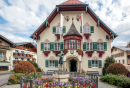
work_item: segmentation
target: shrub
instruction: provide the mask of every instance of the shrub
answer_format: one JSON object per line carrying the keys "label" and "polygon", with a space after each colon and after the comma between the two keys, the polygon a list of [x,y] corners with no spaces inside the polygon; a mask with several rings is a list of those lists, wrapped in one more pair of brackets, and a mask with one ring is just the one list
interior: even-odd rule
{"label": "shrub", "polygon": [[115,61],[113,57],[107,57],[105,60],[104,66],[102,72],[103,70],[103,75],[107,74],[106,73],[106,70],[109,65],[115,63]]}
{"label": "shrub", "polygon": [[125,66],[119,63],[114,63],[110,65],[109,65],[106,70],[106,73],[118,74],[122,74],[127,75],[128,71]]}
{"label": "shrub", "polygon": [[29,61],[30,63],[34,65],[35,68],[38,68],[38,64],[34,61]]}
{"label": "shrub", "polygon": [[36,68],[37,73],[38,72],[41,72],[41,68]]}
{"label": "shrub", "polygon": [[15,65],[14,72],[17,73],[30,73],[36,71],[35,67],[29,62],[27,61],[22,61],[20,62]]}
{"label": "shrub", "polygon": [[130,88],[130,79],[128,77],[120,75],[107,74],[104,76],[100,77],[100,80],[104,82],[106,82],[113,85],[123,88]]}
{"label": "shrub", "polygon": [[[20,84],[20,78],[22,73],[16,73],[14,74],[9,76],[8,83],[8,85],[15,84]],[[33,79],[34,77],[34,73],[31,73],[26,76],[24,76],[24,78],[29,79],[31,78],[31,75]],[[36,77],[39,78],[43,77],[42,76],[42,74],[38,73],[36,73]]]}

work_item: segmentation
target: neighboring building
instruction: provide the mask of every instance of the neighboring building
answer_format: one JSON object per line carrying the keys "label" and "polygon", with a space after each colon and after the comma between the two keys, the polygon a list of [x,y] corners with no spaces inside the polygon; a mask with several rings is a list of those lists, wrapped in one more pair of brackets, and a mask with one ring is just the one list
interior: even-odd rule
{"label": "neighboring building", "polygon": [[127,67],[129,71],[130,69],[130,42],[126,45],[128,46],[113,46],[111,50],[112,54],[112,55],[114,58],[116,63],[120,63]]}
{"label": "neighboring building", "polygon": [[13,70],[14,67],[17,62],[24,60],[26,61],[33,60],[37,62],[37,48],[30,42],[18,43],[14,43],[9,40],[1,35],[0,36],[0,71],[3,70],[1,71],[6,70]]}
{"label": "neighboring building", "polygon": [[11,56],[12,56],[11,61],[11,65],[12,65],[11,69],[12,71],[14,67],[17,62],[21,61],[25,60],[23,61],[28,61],[33,60],[37,62],[37,48],[34,46],[35,45],[30,42],[23,42],[21,43],[15,43],[16,45],[16,47],[11,49],[11,53],[12,51]]}
{"label": "neighboring building", "polygon": [[[77,0],[69,0],[57,6],[56,7],[53,11],[41,25],[31,36],[31,38],[35,39],[37,42],[37,62],[40,68],[44,70],[44,71],[51,70],[58,70],[58,62],[59,58],[57,55],[58,51],[61,51],[68,50],[68,53],[65,54],[63,58],[63,69],[68,71],[69,72],[81,72],[82,70],[89,71],[98,71],[101,76],[102,74],[102,70],[106,57],[111,56],[111,43],[117,36],[109,27],[105,25],[105,23],[100,20],[91,9],[88,4],[83,3]],[[61,37],[61,43],[59,38],[60,24],[60,15],[61,13],[64,17],[63,32],[62,30],[63,35]],[[81,32],[80,25],[81,27],[80,16],[82,12],[83,14],[83,27],[84,25],[83,32],[83,37]],[[79,51],[83,51],[84,55],[82,58],[82,52],[76,52],[77,50]],[[88,56],[85,52],[87,51],[89,53]],[[91,52],[95,51],[94,52],[91,57]],[[83,43],[83,39],[84,37],[84,45]],[[89,36],[90,34],[89,39],[88,38],[88,34]]]}
{"label": "neighboring building", "polygon": [[3,70],[1,71],[5,70],[9,70],[11,66],[10,62],[11,58],[11,50],[14,46],[15,48],[15,44],[6,38],[1,35],[0,36],[0,71]]}

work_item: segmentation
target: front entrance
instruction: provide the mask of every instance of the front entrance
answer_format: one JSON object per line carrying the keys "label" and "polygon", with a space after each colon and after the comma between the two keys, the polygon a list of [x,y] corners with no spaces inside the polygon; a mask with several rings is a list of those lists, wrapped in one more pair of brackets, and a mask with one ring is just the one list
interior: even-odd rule
{"label": "front entrance", "polygon": [[69,64],[70,70],[70,72],[77,72],[77,61],[75,59],[71,59],[73,60],[70,60]]}

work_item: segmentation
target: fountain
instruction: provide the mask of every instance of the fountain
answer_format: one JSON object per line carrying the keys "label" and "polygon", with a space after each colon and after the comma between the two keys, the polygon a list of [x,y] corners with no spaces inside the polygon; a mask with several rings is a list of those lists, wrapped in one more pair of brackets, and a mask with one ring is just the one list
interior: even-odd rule
{"label": "fountain", "polygon": [[69,74],[65,71],[63,71],[63,65],[62,67],[63,63],[63,57],[64,53],[60,54],[57,55],[60,57],[59,60],[59,65],[60,65],[57,73],[56,71],[54,75],[53,73],[53,77],[55,81],[60,82],[68,82]]}

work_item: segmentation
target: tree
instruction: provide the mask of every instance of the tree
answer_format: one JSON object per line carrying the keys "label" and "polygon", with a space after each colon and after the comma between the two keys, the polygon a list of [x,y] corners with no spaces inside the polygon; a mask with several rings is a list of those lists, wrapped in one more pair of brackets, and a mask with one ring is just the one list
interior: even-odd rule
{"label": "tree", "polygon": [[110,57],[108,56],[105,60],[104,66],[103,69],[103,75],[107,74],[106,73],[106,70],[109,65],[115,63],[115,59],[111,56]]}

